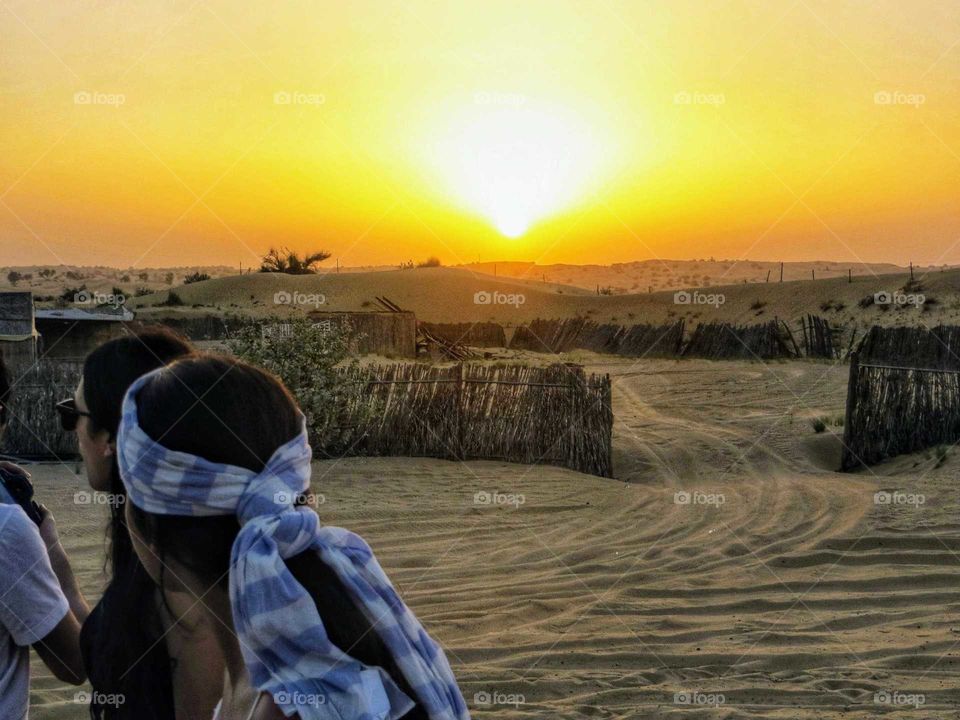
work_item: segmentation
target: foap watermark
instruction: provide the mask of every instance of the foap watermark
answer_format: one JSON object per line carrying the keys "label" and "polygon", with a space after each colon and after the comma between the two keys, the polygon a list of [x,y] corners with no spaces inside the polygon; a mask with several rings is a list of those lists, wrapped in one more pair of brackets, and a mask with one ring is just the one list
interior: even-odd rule
{"label": "foap watermark", "polygon": [[917,108],[926,103],[926,95],[919,93],[907,93],[900,91],[887,91],[878,91],[874,93],[874,102],[876,105],[889,106],[909,106]]}
{"label": "foap watermark", "polygon": [[527,99],[525,95],[517,93],[508,93],[485,91],[479,91],[474,93],[474,101],[475,105],[496,106],[519,107],[527,103]]}
{"label": "foap watermark", "polygon": [[84,705],[89,705],[93,704],[99,707],[109,707],[118,708],[125,704],[125,695],[120,693],[110,694],[97,691],[90,692],[86,691],[77,691],[73,698],[74,703]]}
{"label": "foap watermark", "polygon": [[473,495],[473,501],[474,505],[485,506],[499,506],[501,505],[512,506],[516,509],[521,505],[525,504],[525,495],[516,493],[504,493],[497,491],[490,492],[486,491],[479,491]]}
{"label": "foap watermark", "polygon": [[724,93],[707,93],[699,92],[682,91],[675,93],[673,99],[674,105],[702,105],[719,106],[726,104],[726,99]]}
{"label": "foap watermark", "polygon": [[265,324],[261,326],[261,335],[263,339],[275,339],[290,338],[293,334],[292,325],[288,323],[273,323],[269,324]]}
{"label": "foap watermark", "polygon": [[725,295],[721,293],[705,293],[698,291],[679,291],[674,294],[674,304],[681,305],[711,305],[717,308],[725,303]]}
{"label": "foap watermark", "polygon": [[311,693],[279,691],[273,695],[274,703],[280,707],[291,705],[298,707],[318,707],[326,704],[326,700],[325,695]]}
{"label": "foap watermark", "polygon": [[126,502],[126,495],[117,493],[94,492],[84,491],[77,491],[74,495],[74,505],[107,505],[113,507],[118,507],[123,506]]}
{"label": "foap watermark", "polygon": [[297,291],[292,292],[286,291],[279,291],[274,294],[274,303],[278,305],[311,305],[318,307],[326,303],[325,295],[317,293],[305,293]]}
{"label": "foap watermark", "polygon": [[298,91],[278,91],[274,93],[273,100],[275,105],[313,106],[316,107],[326,104],[326,95],[319,93],[314,93]]}
{"label": "foap watermark", "polygon": [[918,293],[906,293],[902,291],[896,291],[892,292],[884,291],[874,293],[874,303],[878,305],[910,306],[919,307],[923,306],[926,301],[925,295]]}
{"label": "foap watermark", "polygon": [[696,490],[694,491],[679,491],[674,493],[674,504],[679,505],[699,505],[719,507],[725,504],[725,495],[721,493],[712,493]]}
{"label": "foap watermark", "polygon": [[83,91],[74,92],[73,99],[75,105],[98,105],[114,107],[119,107],[125,104],[126,100],[126,96],[121,93],[114,93]]}
{"label": "foap watermark", "polygon": [[878,705],[898,706],[899,707],[911,706],[918,709],[925,704],[925,695],[918,693],[905,693],[895,690],[883,690],[874,694],[874,703]]}
{"label": "foap watermark", "polygon": [[925,495],[921,493],[910,493],[897,490],[893,491],[879,491],[874,494],[874,501],[875,505],[889,505],[918,507],[925,504],[926,500]]}
{"label": "foap watermark", "polygon": [[478,305],[510,305],[518,307],[526,302],[525,295],[517,293],[505,293],[497,291],[479,291],[474,294],[474,303]]}
{"label": "foap watermark", "polygon": [[279,505],[284,506],[304,505],[314,507],[324,504],[326,500],[324,494],[314,493],[298,493],[289,491],[279,491],[274,494],[274,502]]}
{"label": "foap watermark", "polygon": [[118,293],[110,293],[110,294],[84,289],[74,294],[74,304],[100,306],[107,305],[117,309],[124,305],[126,301],[125,295]]}
{"label": "foap watermark", "polygon": [[516,708],[525,703],[525,696],[518,693],[506,693],[495,690],[487,691],[479,691],[474,694],[474,705],[486,707],[501,706],[512,706]]}
{"label": "foap watermark", "polygon": [[726,700],[724,695],[720,693],[707,693],[697,690],[689,690],[674,693],[674,704],[679,705],[714,707],[718,707],[725,704]]}

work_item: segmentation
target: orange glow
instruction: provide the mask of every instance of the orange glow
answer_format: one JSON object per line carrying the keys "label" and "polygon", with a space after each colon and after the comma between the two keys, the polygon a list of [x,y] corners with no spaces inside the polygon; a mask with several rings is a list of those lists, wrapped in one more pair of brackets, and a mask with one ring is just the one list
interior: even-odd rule
{"label": "orange glow", "polygon": [[492,259],[606,263],[654,257],[744,257],[769,260],[830,259],[932,263],[960,263],[960,47],[955,46],[960,9],[940,0],[806,3],[602,2],[595,5],[555,0],[434,3],[427,0],[245,4],[214,0],[202,3],[44,2],[17,0],[0,7],[0,104],[0,256],[4,265],[60,262],[117,265],[251,264],[269,244],[328,249],[345,265],[390,264],[437,254],[446,264]]}

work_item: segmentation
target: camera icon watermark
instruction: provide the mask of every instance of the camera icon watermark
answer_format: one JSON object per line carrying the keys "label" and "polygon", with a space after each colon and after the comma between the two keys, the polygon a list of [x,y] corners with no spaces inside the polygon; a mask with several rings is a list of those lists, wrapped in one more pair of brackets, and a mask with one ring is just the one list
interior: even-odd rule
{"label": "camera icon watermark", "polygon": [[678,491],[674,493],[673,500],[674,504],[686,506],[695,505],[712,506],[718,508],[726,503],[724,493],[708,493],[698,490],[693,491]]}
{"label": "camera icon watermark", "polygon": [[488,691],[484,690],[475,693],[473,699],[474,705],[483,707],[504,706],[512,706],[516,708],[525,703],[525,696],[518,693],[505,693],[495,690]]}
{"label": "camera icon watermark", "polygon": [[126,503],[127,497],[125,494],[113,493],[81,491],[74,492],[73,501],[75,505],[106,505],[112,507],[121,507]]}
{"label": "camera icon watermark", "polygon": [[884,106],[908,106],[917,108],[926,103],[926,95],[919,93],[906,93],[899,91],[885,91],[878,91],[874,93],[874,104]]}
{"label": "camera icon watermark", "polygon": [[274,105],[297,106],[310,106],[317,107],[326,104],[326,95],[319,93],[310,93],[298,91],[278,91],[274,93],[273,99]]}
{"label": "camera icon watermark", "polygon": [[73,702],[82,705],[93,705],[99,707],[109,707],[118,708],[125,704],[125,695],[120,693],[105,693],[97,691],[77,691],[73,697]]}
{"label": "camera icon watermark", "polygon": [[678,291],[674,293],[673,303],[677,305],[709,305],[718,308],[725,303],[725,295],[721,293],[705,293],[698,291]]}
{"label": "camera icon watermark", "polygon": [[718,106],[724,105],[727,101],[724,93],[707,93],[699,92],[681,91],[674,94],[673,101],[674,105],[695,105]]}
{"label": "camera icon watermark", "polygon": [[326,501],[325,495],[318,493],[300,493],[287,490],[285,491],[279,491],[275,493],[273,499],[276,504],[284,507],[295,506],[306,506],[315,507],[324,504]]}
{"label": "camera icon watermark", "polygon": [[697,690],[689,690],[674,693],[674,704],[691,706],[718,707],[726,703],[726,697],[721,693],[707,693]]}
{"label": "camera icon watermark", "polygon": [[122,294],[107,294],[85,289],[74,294],[73,299],[74,304],[84,305],[105,306],[110,306],[117,309],[125,305],[126,300],[126,296]]}
{"label": "camera icon watermark", "polygon": [[905,706],[911,706],[917,709],[926,704],[925,694],[915,693],[905,693],[895,690],[882,690],[874,694],[874,704],[904,707]]}
{"label": "camera icon watermark", "polygon": [[874,504],[878,505],[907,506],[918,507],[925,504],[926,498],[924,494],[920,493],[910,493],[897,490],[893,491],[879,491],[874,494]]}
{"label": "camera icon watermark", "polygon": [[307,707],[318,707],[326,704],[326,698],[324,694],[306,693],[296,691],[292,692],[284,691],[279,691],[273,694],[274,703],[279,707],[293,706],[302,708]]}
{"label": "camera icon watermark", "polygon": [[479,506],[511,506],[517,509],[526,502],[525,494],[513,493],[504,493],[496,491],[477,491],[473,497],[473,504]]}
{"label": "camera icon watermark", "polygon": [[274,304],[281,305],[311,305],[315,307],[319,307],[327,302],[325,295],[316,293],[305,293],[297,291],[279,291],[274,294]]}
{"label": "camera icon watermark", "polygon": [[876,305],[897,306],[909,306],[920,307],[924,305],[926,301],[925,295],[920,293],[907,293],[900,291],[881,291],[874,294],[873,298]]}
{"label": "camera icon watermark", "polygon": [[517,293],[515,294],[510,294],[497,291],[478,291],[473,295],[475,305],[508,305],[516,307],[525,304],[526,299],[524,294]]}
{"label": "camera icon watermark", "polygon": [[74,93],[73,98],[74,105],[99,105],[113,107],[120,107],[126,103],[126,95],[119,93],[91,92],[90,91],[79,91]]}

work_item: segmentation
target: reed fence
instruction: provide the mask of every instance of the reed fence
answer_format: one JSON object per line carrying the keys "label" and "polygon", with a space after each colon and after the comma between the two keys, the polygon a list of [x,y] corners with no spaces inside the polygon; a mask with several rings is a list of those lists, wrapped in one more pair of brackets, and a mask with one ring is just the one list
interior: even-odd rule
{"label": "reed fence", "polygon": [[589,350],[600,353],[616,354],[631,357],[674,357],[679,354],[684,332],[683,321],[662,325],[641,324],[626,326],[613,323],[600,324],[583,318],[570,318],[563,320],[547,320],[537,319],[517,329],[510,343],[510,348],[553,353],[568,352],[575,349]]}
{"label": "reed fence", "polygon": [[82,374],[83,361],[43,359],[34,364],[17,372],[12,379],[13,384],[9,426],[2,440],[2,452],[20,457],[68,459],[77,455],[76,434],[63,431],[54,408],[57,401],[73,396]]}
{"label": "reed fence", "polygon": [[504,327],[496,323],[488,322],[478,323],[421,323],[421,326],[434,335],[453,343],[457,343],[474,347],[507,347]]}
{"label": "reed fence", "polygon": [[808,314],[800,319],[801,331],[804,352],[805,356],[834,359],[840,357],[841,353],[839,338],[842,328],[832,326],[829,321],[821,317]]}
{"label": "reed fence", "polygon": [[960,440],[960,326],[939,326],[932,329],[909,327],[883,328],[874,326],[865,336],[851,358],[844,430],[842,469],[849,470],[873,464],[895,456],[943,444],[952,444]]}
{"label": "reed fence", "polygon": [[353,368],[342,373],[341,380],[351,386],[337,428],[318,432],[318,455],[387,455],[436,457],[454,460],[487,459],[533,464],[551,464],[606,477],[612,476],[612,417],[610,376],[586,375],[581,367],[558,364],[540,368],[462,363],[446,367],[409,364]]}
{"label": "reed fence", "polygon": [[799,357],[801,354],[787,326],[777,319],[763,324],[742,326],[719,322],[703,323],[697,326],[682,351],[683,357],[696,357],[712,359],[770,359]]}

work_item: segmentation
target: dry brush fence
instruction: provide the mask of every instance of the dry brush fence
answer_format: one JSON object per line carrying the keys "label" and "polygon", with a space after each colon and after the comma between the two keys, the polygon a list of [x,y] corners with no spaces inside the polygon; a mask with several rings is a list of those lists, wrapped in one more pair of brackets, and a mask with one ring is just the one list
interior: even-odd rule
{"label": "dry brush fence", "polygon": [[534,320],[527,325],[517,328],[510,344],[510,348],[553,353],[568,352],[575,349],[591,350],[595,352],[623,355],[631,357],[676,357],[679,353],[683,338],[684,326],[683,321],[662,325],[637,324],[629,327],[613,323],[601,324],[582,318],[571,318],[563,320]]}
{"label": "dry brush fence", "polygon": [[777,319],[763,324],[740,326],[717,322],[703,323],[697,326],[682,352],[684,357],[697,357],[713,359],[769,359],[798,357],[800,353],[787,327]]}
{"label": "dry brush fence", "polygon": [[450,342],[476,347],[507,347],[504,326],[490,322],[481,322],[479,323],[421,323],[422,326],[434,335]]}
{"label": "dry brush fence", "polygon": [[24,457],[50,457],[65,459],[77,455],[76,435],[62,430],[54,407],[57,401],[73,396],[82,374],[82,362],[70,360],[42,360],[15,374],[12,380],[11,418],[2,446],[4,452]]}
{"label": "dry brush fence", "polygon": [[558,364],[543,368],[520,366],[496,366],[464,363],[446,367],[411,364],[368,367],[344,372],[343,381],[355,387],[344,407],[337,433],[324,434],[330,441],[318,443],[319,454],[426,456],[457,460],[482,459],[551,464],[606,477],[612,476],[612,417],[610,376],[586,375],[582,368]]}
{"label": "dry brush fence", "polygon": [[960,438],[960,326],[939,326],[932,329],[909,327],[883,328],[873,326],[851,358],[844,432],[842,469],[848,470],[876,463],[891,457],[942,444],[953,444]]}

